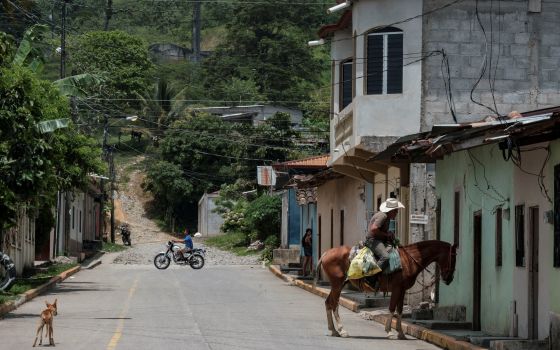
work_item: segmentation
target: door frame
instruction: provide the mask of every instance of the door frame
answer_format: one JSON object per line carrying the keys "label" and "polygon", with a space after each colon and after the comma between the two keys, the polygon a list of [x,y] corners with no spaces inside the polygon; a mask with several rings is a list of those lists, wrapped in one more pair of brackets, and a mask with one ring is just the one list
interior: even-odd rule
{"label": "door frame", "polygon": [[527,259],[528,274],[528,339],[538,339],[538,332],[539,316],[538,312],[539,286],[539,268],[538,264],[539,250],[539,206],[533,206],[529,208],[529,230],[527,239],[528,241],[528,261]]}
{"label": "door frame", "polygon": [[482,298],[481,294],[482,278],[481,273],[482,275],[482,213],[480,210],[473,213],[473,297],[472,330],[479,331],[481,330],[481,304]]}

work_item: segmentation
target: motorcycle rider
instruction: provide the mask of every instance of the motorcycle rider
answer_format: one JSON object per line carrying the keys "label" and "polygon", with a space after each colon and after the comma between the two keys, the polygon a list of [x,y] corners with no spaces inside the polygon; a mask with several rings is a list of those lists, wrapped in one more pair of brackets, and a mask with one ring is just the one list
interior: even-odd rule
{"label": "motorcycle rider", "polygon": [[185,236],[182,240],[173,240],[174,243],[184,243],[185,247],[178,251],[184,258],[184,254],[187,253],[191,252],[193,249],[193,241],[188,228],[185,228],[184,232]]}

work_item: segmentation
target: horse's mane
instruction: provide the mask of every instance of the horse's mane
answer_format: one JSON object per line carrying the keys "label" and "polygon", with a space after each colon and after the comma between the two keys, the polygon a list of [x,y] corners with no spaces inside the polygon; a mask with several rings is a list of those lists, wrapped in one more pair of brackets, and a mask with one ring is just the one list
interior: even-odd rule
{"label": "horse's mane", "polygon": [[428,240],[424,241],[421,241],[411,244],[402,247],[405,248],[415,248],[419,250],[421,250],[425,248],[430,246],[434,246],[449,247],[450,243],[444,241],[436,240]]}

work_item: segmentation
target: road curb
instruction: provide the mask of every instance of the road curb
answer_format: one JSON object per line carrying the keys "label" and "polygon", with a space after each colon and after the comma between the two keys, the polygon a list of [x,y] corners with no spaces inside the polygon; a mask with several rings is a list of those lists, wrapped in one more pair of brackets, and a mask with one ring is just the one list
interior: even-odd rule
{"label": "road curb", "polygon": [[[269,265],[269,270],[278,277],[285,281],[290,283],[316,295],[326,298],[331,291],[328,289],[317,287],[313,285],[308,284],[302,281],[287,275],[283,274],[278,267],[273,265]],[[348,309],[354,312],[359,312],[359,303],[344,297],[340,297],[339,304]]]}
{"label": "road curb", "polygon": [[63,281],[80,270],[82,266],[76,266],[57,275],[52,277],[49,281],[41,285],[36,288],[28,290],[19,296],[17,300],[8,302],[0,305],[0,317],[2,317],[6,314],[18,308],[18,307],[26,302],[31,300],[49,289],[54,285],[59,282]]}
{"label": "road curb", "polygon": [[[464,341],[459,341],[454,338],[427,328],[423,327],[403,321],[401,323],[404,333],[438,346],[444,349],[451,350],[487,350],[483,348]],[[387,314],[380,314],[378,315],[372,315],[372,320],[373,320],[384,325],[390,316]],[[392,327],[396,328],[396,319],[392,318]]]}
{"label": "road curb", "polygon": [[[430,329],[402,321],[403,332],[416,338],[438,346],[444,349],[451,350],[487,350],[467,342],[457,340],[452,337],[434,331]],[[312,286],[290,276],[283,274],[277,266],[270,265],[269,270],[278,277],[285,281],[297,286],[314,294],[326,298],[329,292],[328,289]],[[358,303],[341,296],[339,304],[352,311],[358,312]],[[370,319],[384,325],[389,317],[389,314],[379,314],[373,315]],[[392,319],[392,327],[396,329],[396,319]]]}

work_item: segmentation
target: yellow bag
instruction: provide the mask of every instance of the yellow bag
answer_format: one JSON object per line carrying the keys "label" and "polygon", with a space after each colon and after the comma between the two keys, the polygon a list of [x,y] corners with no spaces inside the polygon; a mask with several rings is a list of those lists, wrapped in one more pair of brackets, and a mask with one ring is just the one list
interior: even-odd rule
{"label": "yellow bag", "polygon": [[374,256],[370,249],[364,246],[358,253],[351,262],[347,275],[347,279],[359,279],[364,277],[371,276],[377,273],[381,272],[381,270],[377,264]]}

